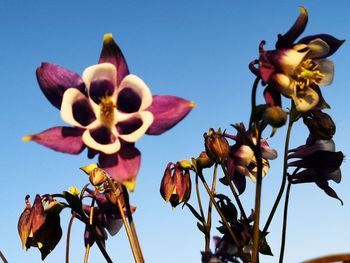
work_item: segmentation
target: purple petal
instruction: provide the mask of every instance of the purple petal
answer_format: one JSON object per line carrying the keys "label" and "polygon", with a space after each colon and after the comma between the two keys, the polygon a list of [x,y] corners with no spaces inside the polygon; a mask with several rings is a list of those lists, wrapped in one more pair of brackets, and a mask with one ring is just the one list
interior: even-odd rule
{"label": "purple petal", "polygon": [[84,130],[78,128],[66,127],[53,127],[42,132],[34,135],[25,136],[23,139],[25,141],[33,141],[47,147],[60,152],[72,154],[78,154],[82,152],[85,147],[84,143],[82,141],[82,135]]}
{"label": "purple petal", "polygon": [[85,89],[85,86],[81,77],[77,74],[57,65],[46,63],[42,63],[42,65],[36,70],[36,74],[39,85],[47,99],[51,102],[51,104],[57,108],[60,108],[64,92],[69,88],[73,87],[78,89],[83,93]]}
{"label": "purple petal", "polygon": [[138,149],[132,144],[123,144],[120,151],[118,153],[111,155],[100,154],[99,159],[99,164],[112,178],[118,182],[130,181],[134,179],[137,175],[139,170],[141,159],[141,155]]}
{"label": "purple petal", "polygon": [[329,185],[328,181],[326,180],[320,180],[316,181],[317,186],[324,190],[325,193],[331,197],[337,199],[341,202],[341,205],[343,205],[343,201],[339,198],[337,194]]}
{"label": "purple petal", "polygon": [[271,55],[274,56],[274,54],[270,51],[271,52],[266,52],[264,49],[265,41],[261,41],[261,42],[259,45],[259,65],[260,63],[259,70],[260,76],[264,85],[268,83],[270,80],[275,71],[275,67],[271,64],[270,59]]}
{"label": "purple petal", "polygon": [[100,56],[99,63],[109,63],[114,64],[117,70],[117,85],[119,86],[120,83],[125,76],[129,74],[129,72],[127,64],[121,50],[115,42],[111,34],[107,34],[104,36],[103,47]]}
{"label": "purple petal", "polygon": [[87,126],[91,123],[96,120],[95,114],[88,100],[86,99],[80,99],[76,101],[75,101],[73,105],[72,106],[72,111],[74,119],[75,120],[80,124],[83,126]]}
{"label": "purple petal", "polygon": [[153,101],[151,106],[146,110],[151,112],[154,116],[154,120],[152,124],[146,133],[150,135],[158,135],[168,130],[174,126],[186,116],[195,106],[194,102],[183,99],[178,97],[172,96],[153,96]]}
{"label": "purple petal", "polygon": [[106,145],[114,142],[116,139],[109,128],[104,126],[100,126],[100,127],[93,129],[90,130],[91,137],[98,143],[101,144]]}
{"label": "purple petal", "polygon": [[327,57],[330,56],[335,53],[340,46],[346,41],[344,40],[340,40],[328,34],[318,34],[316,35],[307,36],[299,40],[298,43],[307,44],[316,39],[320,39],[327,43],[330,49],[327,55],[323,57]]}
{"label": "purple petal", "polygon": [[143,123],[141,119],[136,117],[129,119],[128,120],[123,122],[119,122],[116,127],[119,134],[121,135],[126,134],[130,134],[132,133],[141,127]]}
{"label": "purple petal", "polygon": [[89,94],[90,98],[97,104],[100,104],[101,99],[106,96],[112,96],[113,93],[115,88],[113,83],[110,81],[106,79],[98,79],[100,80],[95,80],[91,82],[90,87]]}
{"label": "purple petal", "polygon": [[131,88],[126,88],[122,89],[118,95],[117,104],[117,109],[121,111],[126,113],[130,113],[137,112],[140,108],[142,101],[142,100],[138,94]]}
{"label": "purple petal", "polygon": [[304,7],[300,7],[300,14],[295,22],[288,32],[283,35],[278,35],[278,39],[276,43],[276,49],[292,48],[293,43],[301,34],[304,30],[307,24],[308,20],[308,15],[307,11]]}
{"label": "purple petal", "polygon": [[267,86],[265,90],[264,91],[264,95],[263,93],[266,103],[270,106],[280,106],[281,108],[281,95],[277,90],[270,86]]}

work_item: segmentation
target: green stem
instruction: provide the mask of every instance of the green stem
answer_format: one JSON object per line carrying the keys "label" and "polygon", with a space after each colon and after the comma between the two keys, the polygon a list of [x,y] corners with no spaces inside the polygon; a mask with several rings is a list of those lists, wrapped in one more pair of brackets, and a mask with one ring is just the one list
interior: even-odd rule
{"label": "green stem", "polygon": [[[209,254],[210,246],[210,237],[212,214],[212,207],[213,203],[211,198],[209,201],[208,210],[208,212],[206,226],[206,243],[205,252],[208,252]],[[211,191],[211,195],[214,196],[215,194],[216,183],[217,173],[218,164],[216,163],[214,167],[213,177]]]}
{"label": "green stem", "polygon": [[7,259],[5,257],[1,251],[0,252],[0,257],[4,263],[8,263]]}
{"label": "green stem", "polygon": [[107,178],[108,183],[117,199],[117,205],[121,215],[122,219],[127,235],[132,252],[134,258],[134,262],[139,263],[139,259],[136,247],[134,241],[132,233],[129,225],[126,219],[121,201],[121,197],[113,181],[108,177]]}
{"label": "green stem", "polygon": [[252,258],[252,262],[254,263],[258,263],[259,261],[259,249],[260,237],[259,232],[260,214],[261,203],[262,181],[262,170],[263,166],[262,165],[261,144],[261,136],[262,130],[260,126],[258,132],[257,144],[254,150],[254,154],[256,158],[257,164],[257,175],[255,199],[255,209],[254,214],[255,212],[253,231],[253,239]]}
{"label": "green stem", "polygon": [[248,220],[242,204],[240,200],[239,196],[236,191],[236,190],[233,185],[229,175],[228,172],[223,164],[221,166],[225,176],[226,180],[228,183],[232,193],[240,210],[242,216],[245,222],[248,222]]}
{"label": "green stem", "polygon": [[282,180],[279,192],[277,196],[274,204],[263,230],[263,234],[266,234],[270,225],[279,203],[284,191],[285,186],[287,177],[288,161],[288,154],[290,137],[292,128],[294,121],[290,119],[287,131],[285,143],[284,156],[283,173]]}
{"label": "green stem", "polygon": [[286,196],[285,201],[284,209],[283,222],[282,234],[281,247],[280,252],[279,263],[283,263],[283,260],[285,245],[286,234],[287,224],[288,208],[289,200],[291,185],[291,183],[289,182],[287,186]]}
{"label": "green stem", "polygon": [[237,248],[238,248],[241,253],[242,251],[242,247],[233,231],[232,230],[229,224],[220,208],[215,200],[213,195],[212,195],[208,185],[207,184],[202,174],[199,174],[199,178],[200,178],[208,194],[222,221],[229,234]]}
{"label": "green stem", "polygon": [[[197,173],[196,172],[195,181],[196,194],[197,196],[198,206],[200,211],[201,221],[203,225],[205,228],[206,230],[206,220],[204,215],[204,211],[202,205],[200,193],[199,189],[198,178],[199,177]],[[205,232],[205,256],[209,255],[210,245],[210,238]]]}
{"label": "green stem", "polygon": [[128,219],[135,244],[139,256],[140,262],[140,263],[144,263],[144,259],[143,254],[141,248],[136,230],[135,224],[132,216],[132,212],[130,206],[129,196],[127,190],[128,189],[124,186],[122,186],[122,191],[124,199],[124,201],[127,213]]}
{"label": "green stem", "polygon": [[67,234],[66,241],[66,263],[69,263],[69,256],[70,244],[70,240],[71,230],[74,218],[75,218],[76,214],[75,212],[72,212],[72,215],[68,224]]}

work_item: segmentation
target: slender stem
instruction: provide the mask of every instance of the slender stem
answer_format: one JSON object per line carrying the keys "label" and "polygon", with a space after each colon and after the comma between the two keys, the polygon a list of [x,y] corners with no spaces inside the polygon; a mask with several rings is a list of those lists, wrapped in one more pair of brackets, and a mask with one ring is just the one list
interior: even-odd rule
{"label": "slender stem", "polygon": [[285,186],[287,177],[288,161],[287,157],[288,157],[289,144],[291,132],[293,124],[293,120],[289,120],[289,123],[286,136],[284,154],[284,158],[283,173],[282,180],[279,192],[276,199],[263,230],[263,234],[266,234],[270,225],[279,203],[284,191]]}
{"label": "slender stem", "polygon": [[87,244],[85,252],[84,261],[84,263],[87,263],[88,261],[89,254],[90,250],[90,246],[91,245]]}
{"label": "slender stem", "polygon": [[253,86],[252,87],[252,93],[251,98],[252,112],[250,118],[248,129],[249,133],[251,132],[252,123],[256,120],[256,93],[259,81],[261,80],[259,79],[261,78],[257,77],[254,82]]}
{"label": "slender stem", "polygon": [[[209,254],[210,246],[210,235],[212,220],[212,207],[213,203],[211,199],[210,198],[208,206],[208,210],[206,226],[206,245],[205,250],[206,254],[208,252]],[[215,194],[216,183],[217,173],[218,164],[216,163],[214,167],[213,177],[211,189],[211,195],[214,196]]]}
{"label": "slender stem", "polygon": [[340,262],[340,261],[345,263],[350,261],[350,254],[337,254],[339,255],[334,255],[326,256],[318,258],[305,261],[302,263],[323,263],[336,262]]}
{"label": "slender stem", "polygon": [[0,252],[0,257],[4,263],[8,263],[7,259],[5,257],[1,251]]}
{"label": "slender stem", "polygon": [[257,166],[257,175],[255,199],[255,213],[253,231],[253,241],[252,258],[252,262],[254,263],[258,263],[259,261],[259,249],[260,237],[259,232],[260,214],[261,203],[262,181],[262,165],[261,144],[261,135],[262,131],[261,126],[258,131],[257,145],[256,146],[254,150],[255,158],[256,156]]}
{"label": "slender stem", "polygon": [[[200,215],[202,219],[202,223],[205,228],[206,229],[207,229],[206,224],[206,220],[204,215],[204,211],[202,205],[200,193],[199,189],[198,178],[199,177],[197,173],[196,172],[195,180],[195,184],[197,200],[200,212]],[[209,256],[210,242],[210,236],[209,238],[207,234],[205,234],[205,256],[206,258],[208,254]]]}
{"label": "slender stem", "polygon": [[143,254],[141,248],[136,230],[135,224],[132,216],[132,212],[130,206],[129,196],[127,190],[128,189],[124,186],[122,186],[122,191],[124,199],[124,201],[127,213],[128,219],[133,237],[138,254],[139,255],[140,263],[144,263],[144,259]]}
{"label": "slender stem", "polygon": [[291,183],[289,182],[287,186],[285,201],[284,209],[283,222],[282,234],[281,247],[280,252],[279,263],[283,263],[283,260],[285,245],[286,234],[287,224],[288,208],[289,200],[291,185]]}
{"label": "slender stem", "polygon": [[132,234],[128,223],[126,219],[121,201],[120,194],[119,194],[117,189],[114,184],[110,178],[107,178],[109,185],[111,188],[113,192],[116,197],[117,201],[117,203],[122,219],[127,235],[132,252],[134,259],[136,263],[139,263],[139,260],[136,247],[135,246]]}
{"label": "slender stem", "polygon": [[197,173],[196,174],[195,179],[196,191],[198,204],[200,211],[201,216],[203,220],[203,222],[205,222],[204,211],[202,205],[200,194],[198,181],[198,177],[199,177]]}
{"label": "slender stem", "polygon": [[248,220],[242,204],[240,200],[239,196],[236,191],[236,190],[233,185],[227,170],[223,164],[221,166],[223,171],[225,175],[226,180],[228,183],[232,193],[233,193],[235,199],[240,210],[242,216],[245,222],[249,221]]}
{"label": "slender stem", "polygon": [[74,212],[72,212],[72,215],[68,224],[67,234],[66,241],[66,263],[69,263],[69,256],[70,244],[70,240],[71,230],[74,219],[76,215],[76,213]]}
{"label": "slender stem", "polygon": [[229,224],[220,208],[216,202],[213,195],[212,195],[208,185],[207,184],[202,174],[199,174],[199,178],[200,178],[211,200],[218,213],[221,218],[225,227],[229,233],[233,241],[240,251],[242,250],[242,247],[236,236],[232,230]]}

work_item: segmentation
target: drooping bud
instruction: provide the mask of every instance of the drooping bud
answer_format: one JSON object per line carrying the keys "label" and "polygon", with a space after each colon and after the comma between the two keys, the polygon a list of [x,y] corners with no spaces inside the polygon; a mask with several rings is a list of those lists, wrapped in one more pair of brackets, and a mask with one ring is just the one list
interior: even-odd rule
{"label": "drooping bud", "polygon": [[217,163],[223,163],[226,159],[228,157],[229,151],[229,144],[220,129],[216,132],[215,133],[214,129],[210,128],[209,133],[205,133],[204,135],[206,152],[209,158],[213,161]]}
{"label": "drooping bud", "polygon": [[327,114],[319,110],[315,111],[311,111],[306,115],[302,118],[305,124],[308,128],[310,132],[316,139],[323,140],[328,140],[332,138],[335,133],[336,129],[336,127],[331,117]]}
{"label": "drooping bud", "polygon": [[191,192],[191,183],[189,170],[187,169],[184,170],[177,166],[172,163],[169,163],[165,171],[160,187],[160,192],[162,196],[166,202],[170,202],[174,208],[181,203],[185,203],[189,200]]}
{"label": "drooping bud", "polygon": [[192,163],[188,160],[182,160],[177,162],[177,166],[181,169],[185,170],[189,170],[192,169]]}
{"label": "drooping bud", "polygon": [[207,151],[202,151],[199,156],[194,160],[196,160],[197,168],[197,169],[199,168],[203,169],[206,168],[210,168],[214,163],[208,156],[206,152]]}
{"label": "drooping bud", "polygon": [[283,126],[286,123],[288,115],[287,114],[281,107],[277,106],[273,106],[271,107],[267,107],[264,111],[262,117],[265,122],[275,128],[279,128]]}
{"label": "drooping bud", "polygon": [[53,200],[53,198],[49,198],[49,205],[47,209],[44,209],[42,199],[38,194],[36,197],[33,206],[30,206],[29,201],[29,196],[26,197],[26,208],[20,217],[18,224],[18,229],[20,237],[22,241],[22,245],[28,249],[31,247],[38,247],[41,253],[42,261],[53,250],[60,240],[62,235],[62,230],[60,224],[60,220],[59,213],[63,208],[58,202]]}

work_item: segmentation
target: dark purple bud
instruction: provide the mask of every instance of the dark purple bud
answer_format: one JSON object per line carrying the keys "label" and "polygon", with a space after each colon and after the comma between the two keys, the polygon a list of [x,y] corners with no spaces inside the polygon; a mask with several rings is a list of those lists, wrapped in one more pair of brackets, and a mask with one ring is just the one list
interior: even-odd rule
{"label": "dark purple bud", "polygon": [[330,140],[333,136],[334,135],[336,130],[336,126],[331,117],[327,114],[321,111],[317,110],[318,111],[311,111],[306,114],[303,118],[304,123],[308,128],[310,132],[316,139],[321,140]]}

